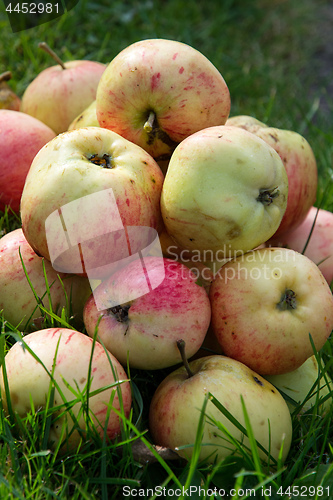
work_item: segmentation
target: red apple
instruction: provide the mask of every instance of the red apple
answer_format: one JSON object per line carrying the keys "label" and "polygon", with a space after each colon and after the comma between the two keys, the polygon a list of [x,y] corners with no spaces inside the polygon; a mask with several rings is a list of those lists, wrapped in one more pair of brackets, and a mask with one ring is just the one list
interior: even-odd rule
{"label": "red apple", "polygon": [[[61,310],[68,305],[67,311],[77,319],[82,321],[82,316],[84,304],[92,291],[87,278],[57,273],[52,267],[49,261],[41,258],[35,253],[26,240],[21,229],[17,229],[8,233],[0,239],[0,311],[3,310],[4,318],[14,326],[19,326],[25,329],[33,323],[34,319],[39,318],[44,315],[39,309],[37,301],[24,272],[23,263],[36,294],[45,308],[50,309],[56,314],[61,315]],[[48,293],[44,274],[43,261],[49,289]]]}
{"label": "red apple", "polygon": [[230,96],[228,88],[218,69],[200,52],[188,45],[177,41],[161,39],[151,39],[137,42],[124,49],[111,61],[103,75],[98,86],[96,102],[97,117],[100,125],[116,132],[145,149],[156,159],[169,157],[177,144],[193,133],[205,127],[224,124],[228,117],[230,109]]}
{"label": "red apple", "polygon": [[105,65],[98,62],[86,60],[74,60],[64,63],[61,61],[56,65],[50,67],[40,72],[36,78],[29,84],[24,93],[22,98],[21,111],[37,118],[47,125],[58,134],[67,130],[72,121],[82,112],[95,100],[97,87],[102,74],[105,69]]}
{"label": "red apple", "polygon": [[[304,254],[306,256],[316,263],[329,284],[333,281],[333,213],[323,209],[319,209],[313,206],[311,208],[302,224],[295,229],[281,235],[274,235],[272,239],[267,242],[268,246],[277,246],[290,248],[301,253],[303,253],[308,237],[311,233],[310,240],[306,247]],[[312,233],[311,230],[315,220],[315,224]]]}
{"label": "red apple", "polygon": [[262,375],[281,374],[295,370],[313,354],[313,350],[310,335],[317,350],[321,349],[330,335],[333,328],[333,296],[327,283],[317,266],[308,258],[293,250],[282,248],[261,248],[229,261],[221,268],[210,288],[210,297],[212,309],[212,327],[224,354],[240,361]]}
{"label": "red apple", "polygon": [[[58,408],[53,412],[48,444],[54,450],[61,443],[60,452],[74,451],[82,439],[86,439],[88,426],[94,425],[102,439],[106,430],[107,438],[114,439],[121,432],[122,420],[112,409],[122,410],[124,417],[128,417],[131,406],[131,390],[127,375],[120,363],[97,342],[93,346],[93,340],[80,332],[63,328],[50,328],[31,333],[13,345],[6,356],[5,361],[11,405],[14,412],[23,417],[29,413],[32,404],[37,411],[45,409],[50,387],[55,386],[53,406]],[[2,404],[7,412],[8,407],[7,396],[4,384],[3,369],[0,368],[0,381]],[[89,398],[89,416],[92,422],[90,424],[86,416],[88,396]],[[74,405],[65,406],[71,401]]]}
{"label": "red apple", "polygon": [[1,152],[0,159],[0,210],[4,211],[6,205],[10,206],[14,212],[19,212],[21,196],[28,171],[35,156],[40,149],[56,135],[51,129],[39,120],[21,112],[10,110],[0,109],[0,148]]}
{"label": "red apple", "polygon": [[84,321],[88,334],[93,337],[97,329],[98,337],[124,366],[128,361],[130,366],[143,369],[157,369],[169,367],[182,361],[177,346],[177,340],[183,339],[186,343],[189,358],[197,352],[203,342],[209,326],[211,313],[209,299],[205,289],[196,283],[196,276],[184,265],[174,261],[160,257],[150,257],[142,260],[138,259],[114,274],[95,289],[93,294],[87,302],[84,309]]}

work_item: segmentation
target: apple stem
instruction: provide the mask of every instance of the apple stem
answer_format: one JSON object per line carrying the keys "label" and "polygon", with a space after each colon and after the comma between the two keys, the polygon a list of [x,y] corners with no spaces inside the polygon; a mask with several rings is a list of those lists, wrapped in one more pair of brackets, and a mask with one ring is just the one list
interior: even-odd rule
{"label": "apple stem", "polygon": [[12,77],[12,73],[10,71],[6,71],[1,74],[0,75],[0,83],[5,81],[9,81]]}
{"label": "apple stem", "polygon": [[177,346],[180,352],[184,366],[187,372],[189,378],[193,376],[194,375],[189,365],[188,361],[186,357],[185,350],[185,341],[182,339],[178,340],[177,341]]}
{"label": "apple stem", "polygon": [[152,132],[155,119],[155,115],[154,111],[150,111],[148,118],[143,127],[146,132],[148,133]]}
{"label": "apple stem", "polygon": [[38,45],[39,49],[40,48],[50,55],[64,70],[66,69],[65,65],[61,59],[59,57],[49,46],[46,42],[40,42]]}

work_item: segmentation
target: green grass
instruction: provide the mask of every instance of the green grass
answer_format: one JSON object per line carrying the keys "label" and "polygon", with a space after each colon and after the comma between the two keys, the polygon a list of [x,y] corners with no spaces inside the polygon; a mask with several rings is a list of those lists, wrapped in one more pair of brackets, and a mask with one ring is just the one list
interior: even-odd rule
{"label": "green grass", "polygon": [[[333,141],[332,120],[333,102],[326,89],[329,80],[318,79],[319,64],[317,56],[322,44],[318,9],[330,3],[325,1],[295,0],[283,1],[255,0],[247,2],[240,0],[193,2],[184,3],[177,0],[110,1],[102,0],[97,4],[88,0],[81,0],[76,8],[59,19],[25,32],[12,34],[5,12],[0,11],[0,71],[11,70],[13,75],[12,86],[20,96],[28,84],[42,69],[52,64],[45,53],[37,48],[39,41],[46,41],[64,60],[86,58],[107,63],[123,48],[136,40],[159,37],[175,39],[190,44],[206,55],[222,73],[229,87],[232,101],[231,115],[250,114],[270,125],[299,132],[310,142],[316,156],[319,174],[317,204],[333,212],[333,190],[332,175]],[[119,440],[111,444],[100,438],[90,429],[90,441],[83,442],[77,453],[61,456],[57,451],[51,452],[46,444],[51,412],[34,407],[26,418],[15,420],[13,415],[6,415],[0,406],[0,499],[105,499],[122,498],[122,487],[152,489],[156,486],[168,488],[199,486],[206,489],[255,488],[257,498],[263,498],[262,488],[267,489],[267,498],[331,498],[333,490],[333,409],[324,416],[317,416],[317,408],[302,414],[298,405],[293,414],[293,442],[286,463],[272,470],[259,460],[256,442],[252,436],[250,449],[240,448],[240,454],[213,465],[198,462],[200,427],[197,434],[194,457],[191,463],[164,459],[155,452],[155,462],[142,464],[136,446],[142,440],[151,448],[148,426],[148,408],[153,392],[169,370],[150,372],[131,370],[133,409],[130,418],[123,421],[123,432]],[[0,359],[1,365],[8,348],[21,336],[15,327],[0,319]],[[7,212],[0,215],[0,235],[21,225],[19,218]],[[329,340],[319,356],[326,362],[326,373],[333,375],[333,346]],[[65,311],[62,318],[46,315],[46,325],[70,323],[70,313]],[[247,425],[247,432],[251,438],[251,426]]]}

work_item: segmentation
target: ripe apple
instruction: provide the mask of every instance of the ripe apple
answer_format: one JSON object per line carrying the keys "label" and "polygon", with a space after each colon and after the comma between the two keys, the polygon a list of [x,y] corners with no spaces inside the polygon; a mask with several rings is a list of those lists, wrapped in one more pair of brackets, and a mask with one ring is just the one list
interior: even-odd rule
{"label": "ripe apple", "polygon": [[33,159],[39,150],[48,142],[55,137],[55,133],[47,126],[39,120],[21,112],[17,111],[0,109],[0,148],[1,152],[0,159],[0,210],[4,212],[5,206],[9,206],[15,212],[19,212],[21,195],[27,174]]}
{"label": "ripe apple", "polygon": [[[87,275],[89,270],[99,267],[126,257],[129,251],[129,227],[142,227],[158,230],[161,222],[160,207],[160,196],[163,180],[163,174],[153,158],[141,148],[111,131],[96,127],[89,127],[66,132],[59,135],[45,146],[34,159],[27,177],[21,200],[22,228],[28,242],[37,253],[52,261],[54,267],[59,271]],[[137,239],[144,236],[145,231],[143,228]],[[145,246],[138,241],[139,251]],[[90,278],[99,278],[98,272],[94,277],[90,272]]]}
{"label": "ripe apple", "polygon": [[304,363],[313,353],[310,335],[317,351],[323,347],[333,328],[333,296],[329,287],[318,267],[309,259],[301,254],[292,250],[283,248],[260,248],[227,262],[220,270],[210,288],[210,296],[212,311],[212,328],[222,348],[223,353],[242,362],[262,375],[271,375],[287,373],[296,369]]}
{"label": "ripe apple", "polygon": [[248,131],[254,133],[259,129],[265,127],[269,127],[265,123],[260,121],[254,117],[253,116],[245,115],[237,115],[235,116],[229,117],[225,124],[225,125],[230,126],[235,126],[243,128]]}
{"label": "ripe apple", "polygon": [[[97,342],[93,345],[93,339],[77,331],[63,328],[49,328],[26,335],[21,341],[14,344],[5,357],[5,361],[11,405],[15,413],[22,417],[26,416],[31,410],[31,402],[35,409],[43,410],[45,408],[50,387],[55,386],[52,419],[48,445],[54,450],[61,441],[61,452],[69,451],[74,452],[81,440],[86,441],[88,426],[94,425],[99,435],[103,438],[105,427],[107,438],[113,439],[120,434],[122,421],[112,409],[122,410],[125,417],[129,415],[131,404],[131,388],[126,374],[120,363]],[[7,396],[4,384],[3,367],[0,371],[0,385],[3,405],[6,412],[8,408]],[[86,404],[89,396],[89,416],[92,422],[88,421],[83,404]],[[65,403],[74,402],[69,411]],[[122,406],[119,402],[121,394]],[[100,393],[92,394],[101,389]]]}
{"label": "ripe apple", "polygon": [[[165,378],[158,387],[152,399],[149,414],[149,426],[153,439],[156,444],[176,450],[179,455],[189,460],[191,458],[201,412],[206,396],[210,393],[233,415],[242,426],[246,427],[241,399],[243,398],[255,438],[277,461],[283,445],[282,460],[286,459],[290,447],[292,434],[292,424],[289,410],[281,394],[267,381],[248,367],[237,361],[221,355],[214,355],[191,361],[189,365],[191,375],[182,367],[174,371]],[[220,422],[233,438],[248,447],[250,442],[239,429],[208,399],[204,420],[204,427],[199,459],[213,462],[237,453],[236,446],[215,422]],[[259,449],[260,458],[267,458],[266,454]]]}
{"label": "ripe apple", "polygon": [[161,257],[150,257],[143,260],[137,259],[111,276],[96,288],[84,307],[84,324],[89,335],[93,337],[97,328],[98,337],[123,365],[128,362],[130,367],[152,370],[168,367],[182,362],[177,345],[177,340],[182,339],[186,341],[189,356],[194,355],[199,349],[204,339],[209,326],[211,314],[209,298],[204,288],[196,284],[196,276],[183,264]]}
{"label": "ripe apple", "polygon": [[[292,398],[298,404],[304,403],[301,408],[301,413],[308,411],[315,405],[317,400],[323,400],[326,396],[330,395],[330,397],[319,404],[318,409],[321,414],[326,413],[330,408],[332,404],[331,388],[332,380],[327,372],[322,378],[316,358],[313,354],[298,368],[291,372],[279,375],[268,375],[264,377],[276,387],[276,388]],[[295,405],[287,401],[287,404],[291,413],[295,410]]]}
{"label": "ripe apple", "polygon": [[68,130],[71,130],[79,128],[88,127],[92,126],[99,127],[99,123],[97,119],[96,110],[96,100],[94,100],[87,108],[74,119],[70,125],[69,124]]}
{"label": "ripe apple", "polygon": [[215,66],[201,53],[187,44],[171,40],[161,39],[150,39],[134,43],[123,50],[112,60],[103,74],[97,89],[96,107],[98,120],[101,126],[114,131],[145,149],[156,159],[162,159],[170,156],[176,145],[186,137],[205,127],[224,124],[230,112],[230,96],[228,88],[222,76]]}
{"label": "ripe apple", "polygon": [[[317,264],[323,275],[329,284],[333,281],[333,213],[323,209],[319,209],[313,206],[308,213],[304,221],[296,228],[281,235],[275,235],[266,244],[270,246],[286,247],[302,253],[310,235],[310,240],[306,247],[304,254]],[[312,233],[311,231],[314,221],[315,223]]]}
{"label": "ripe apple", "polygon": [[[102,74],[107,66],[98,62],[86,60],[75,60],[64,63],[56,58],[58,64],[47,68],[40,72],[34,80],[27,87],[22,97],[21,111],[38,119],[50,127],[57,134],[66,131],[73,120],[91,104],[95,100],[97,87]],[[47,44],[42,44],[43,48]]]}
{"label": "ripe apple", "polygon": [[228,120],[227,124],[241,127],[255,134],[266,142],[277,151],[283,162],[288,176],[288,197],[286,210],[279,227],[276,232],[276,236],[280,235],[295,228],[302,223],[316,199],[318,174],[316,160],[312,148],[306,139],[301,135],[293,131],[270,127],[251,116],[243,115],[233,117]]}
{"label": "ripe apple", "polygon": [[0,75],[0,109],[7,109],[15,111],[20,111],[21,100],[10,87],[7,83],[11,78],[12,76],[10,71],[6,71]]}
{"label": "ripe apple", "polygon": [[161,199],[161,210],[166,229],[170,235],[181,248],[202,252],[202,261],[218,261],[224,258],[229,258],[240,252],[251,250],[269,239],[276,232],[286,208],[288,187],[287,175],[282,161],[276,151],[264,141],[248,131],[232,126],[218,126],[204,129],[183,140],[177,147],[171,158],[163,185]]}
{"label": "ripe apple", "polygon": [[35,253],[26,240],[20,227],[4,235],[0,240],[0,311],[3,310],[4,318],[14,326],[19,325],[25,329],[33,323],[34,319],[39,318],[45,314],[40,312],[37,301],[26,277],[22,263],[23,262],[32,285],[37,296],[41,301],[45,308],[50,309],[56,314],[61,315],[61,309],[68,305],[68,312],[82,323],[83,307],[91,292],[88,278],[57,273],[52,267],[49,261],[44,260],[44,264],[49,290],[48,294],[43,265],[43,259]]}

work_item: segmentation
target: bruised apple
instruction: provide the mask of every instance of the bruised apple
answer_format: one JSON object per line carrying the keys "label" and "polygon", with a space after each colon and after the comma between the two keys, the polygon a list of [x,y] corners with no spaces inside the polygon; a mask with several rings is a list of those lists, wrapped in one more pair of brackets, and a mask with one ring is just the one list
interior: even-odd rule
{"label": "bruised apple", "polygon": [[[241,398],[243,399],[255,438],[276,461],[282,448],[281,459],[285,460],[290,448],[292,433],[292,426],[290,413],[285,401],[277,389],[247,366],[233,359],[220,355],[214,355],[190,361],[188,372],[184,366],[170,373],[157,388],[151,402],[149,413],[149,429],[156,444],[175,450],[181,456],[190,460],[192,455],[202,408],[210,392],[232,415],[246,429],[244,413]],[[238,452],[233,440],[238,440],[244,446],[249,446],[249,439],[208,399],[205,411],[203,433],[199,459],[211,462],[223,459]],[[263,460],[267,459],[266,453],[259,448],[259,455]]]}
{"label": "bruised apple", "polygon": [[[123,368],[113,355],[109,353],[97,342],[93,344],[93,340],[80,332],[63,328],[50,328],[31,333],[12,346],[5,358],[5,364],[9,393],[7,394],[4,383],[4,368],[0,368],[0,382],[2,401],[5,411],[8,411],[8,395],[10,399],[12,410],[21,417],[26,417],[32,406],[40,411],[45,410],[50,387],[55,386],[52,413],[52,418],[48,441],[48,445],[54,450],[61,443],[60,452],[75,451],[81,440],[85,441],[89,435],[88,426],[94,425],[101,438],[106,434],[107,438],[113,439],[121,433],[122,420],[112,409],[120,411],[126,418],[129,414],[131,406],[131,390],[128,378]],[[89,420],[86,413],[89,407]]]}
{"label": "bruised apple", "polygon": [[183,264],[161,257],[150,257],[143,260],[137,259],[111,276],[96,288],[84,307],[84,321],[88,334],[93,337],[97,332],[97,337],[116,357],[124,365],[128,362],[131,367],[153,370],[168,367],[182,362],[177,346],[177,340],[183,339],[186,343],[189,356],[195,355],[202,344],[209,326],[211,314],[209,299],[204,288],[196,284],[197,277]]}
{"label": "bruised apple", "polygon": [[210,298],[212,309],[212,327],[224,354],[242,362],[262,375],[270,375],[281,374],[295,370],[305,362],[313,353],[310,334],[316,350],[321,350],[333,328],[333,296],[327,283],[319,269],[310,259],[295,251],[283,248],[261,248],[245,254],[227,262],[218,272],[210,289]]}

